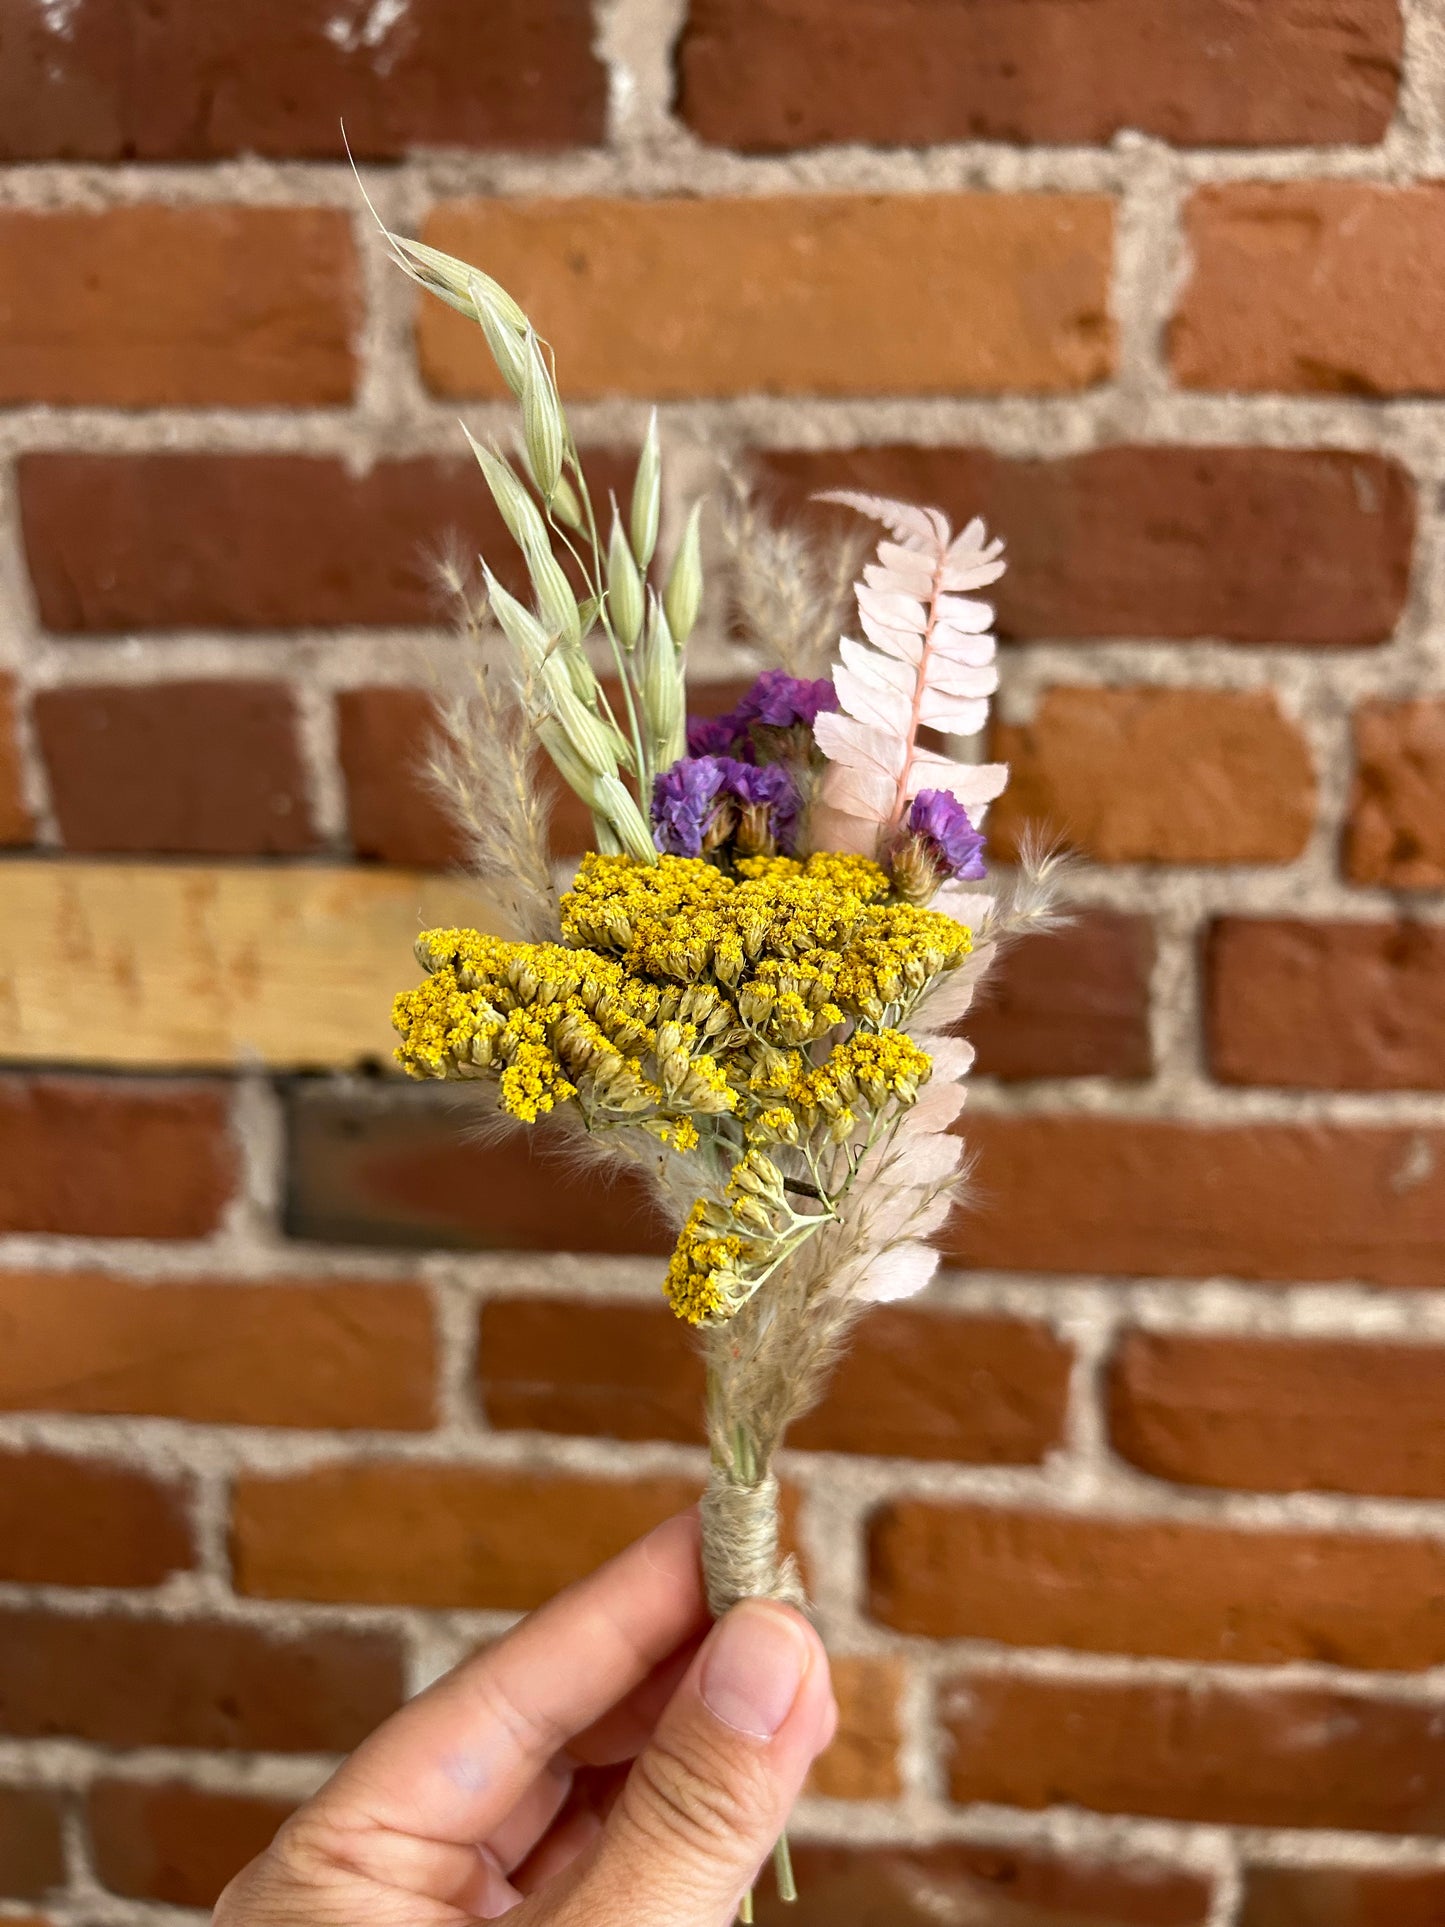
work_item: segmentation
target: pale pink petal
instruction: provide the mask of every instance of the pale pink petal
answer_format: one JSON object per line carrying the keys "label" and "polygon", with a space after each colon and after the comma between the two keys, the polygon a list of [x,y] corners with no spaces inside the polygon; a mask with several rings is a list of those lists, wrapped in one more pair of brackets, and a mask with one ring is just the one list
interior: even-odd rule
{"label": "pale pink petal", "polygon": [[936,729],[946,735],[967,738],[978,734],[987,724],[989,707],[987,698],[959,698],[936,690],[924,696],[919,706],[917,719],[920,724]]}
{"label": "pale pink petal", "polygon": [[865,724],[898,738],[906,735],[912,716],[912,702],[909,694],[853,671],[840,663],[834,666],[833,679],[841,708]]}
{"label": "pale pink petal", "polygon": [[820,492],[813,499],[849,507],[861,514],[884,525],[906,548],[940,552],[948,540],[948,525],[944,521],[940,532],[941,517],[917,507],[867,493],[841,490]]}
{"label": "pale pink petal", "polygon": [[[831,809],[866,820],[871,833],[867,853],[877,846],[880,827],[891,809],[896,790],[896,779],[875,770],[851,767],[835,761],[830,767],[824,782],[823,800]],[[818,840],[822,832],[815,832],[814,840],[818,848],[863,848],[860,844],[834,845]]]}
{"label": "pale pink petal", "polygon": [[857,600],[860,611],[888,627],[922,633],[927,623],[927,613],[921,601],[910,595],[893,592],[882,592],[863,583],[857,587]]}
{"label": "pale pink petal", "polygon": [[871,614],[860,609],[860,623],[866,637],[879,649],[891,656],[914,665],[921,661],[923,653],[923,638],[918,631],[895,627],[882,623]]}
{"label": "pale pink petal", "polygon": [[976,806],[984,805],[1001,794],[1007,783],[1009,766],[1000,764],[965,764],[924,749],[916,749],[907,781],[910,798],[923,788],[935,788],[950,791],[973,817]]}
{"label": "pale pink petal", "polygon": [[930,1247],[916,1243],[908,1243],[879,1254],[867,1268],[860,1286],[860,1296],[872,1303],[894,1302],[915,1295],[925,1289],[935,1275],[940,1261],[938,1253]]}
{"label": "pale pink petal", "polygon": [[877,852],[881,814],[871,806],[864,815],[837,807],[829,800],[829,789],[834,786],[852,786],[854,775],[835,766],[828,773],[821,798],[811,813],[812,840],[814,847],[820,850],[873,857]]}
{"label": "pale pink petal", "polygon": [[976,599],[944,594],[937,597],[934,605],[937,617],[954,630],[969,633],[983,633],[993,626],[994,612],[992,605]]}
{"label": "pale pink petal", "polygon": [[861,764],[877,769],[894,781],[899,774],[907,740],[896,733],[870,726],[859,718],[836,712],[822,712],[815,721],[814,734],[819,747],[831,761],[852,765]]}

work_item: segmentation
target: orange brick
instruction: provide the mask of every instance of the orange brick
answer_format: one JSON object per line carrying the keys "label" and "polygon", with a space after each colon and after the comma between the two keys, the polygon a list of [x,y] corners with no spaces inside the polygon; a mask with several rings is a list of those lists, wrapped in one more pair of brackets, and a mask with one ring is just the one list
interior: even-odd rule
{"label": "orange brick", "polygon": [[243,1476],[235,1487],[232,1543],[237,1589],[247,1596],[525,1610],[533,1608],[696,1499],[698,1482],[673,1476],[616,1481],[573,1475],[420,1464],[372,1463],[326,1467],[291,1477]]}
{"label": "orange brick", "polygon": [[1413,921],[1370,923],[1356,921],[1226,917],[1213,923],[1206,940],[1207,1044],[1211,1073],[1225,1083],[1330,1090],[1445,1089],[1445,929]]}
{"label": "orange brick", "polygon": [[1445,1727],[1432,1703],[1306,1688],[1235,1687],[1204,1677],[1186,1682],[1088,1681],[973,1673],[957,1677],[945,1691],[943,1713],[952,1742],[950,1793],[958,1804],[982,1801],[1033,1810],[1059,1806],[1223,1824],[1301,1828],[1339,1827],[1389,1834],[1438,1834],[1445,1823]]}
{"label": "orange brick", "polygon": [[1045,692],[1029,724],[997,726],[993,752],[1011,766],[1010,786],[987,820],[990,839],[999,854],[1015,851],[1022,833],[1031,828],[1052,831],[1095,861],[1217,864],[1289,862],[1301,854],[1313,825],[1316,790],[1308,746],[1299,728],[1284,715],[1272,693],[1153,688],[1056,687]]}
{"label": "orange brick", "polygon": [[[919,1459],[1035,1463],[1061,1438],[1072,1357],[1069,1348],[1042,1326],[1006,1317],[964,1317],[888,1305],[871,1312],[839,1362],[821,1404],[789,1430],[789,1444],[800,1449]],[[497,1428],[702,1442],[703,1366],[692,1336],[663,1305],[548,1298],[490,1299],[482,1311],[477,1385],[490,1423]]]}
{"label": "orange brick", "polygon": [[1438,889],[1445,885],[1445,701],[1435,697],[1403,702],[1376,701],[1362,704],[1355,719],[1356,768],[1344,846],[1344,867],[1351,881],[1400,889]]}
{"label": "orange brick", "polygon": [[196,1238],[217,1229],[237,1176],[224,1088],[216,1085],[13,1075],[0,1077],[0,1231],[145,1238]]}
{"label": "orange brick", "polygon": [[1215,1335],[1210,1333],[1135,1331],[1125,1334],[1109,1366],[1107,1396],[1111,1440],[1116,1451],[1157,1478],[1201,1485],[1275,1491],[1315,1489],[1433,1499],[1445,1497],[1445,1436],[1437,1417],[1445,1403],[1445,1346],[1318,1338]]}
{"label": "orange brick", "polygon": [[1445,1868],[1405,1869],[1356,1867],[1282,1866],[1247,1868],[1239,1927],[1437,1927],[1445,1917]]}
{"label": "orange brick", "polygon": [[1080,907],[1071,926],[1023,938],[1005,949],[959,1029],[976,1048],[976,1074],[1012,1079],[1081,1076],[1146,1079],[1154,1068],[1150,1022],[1150,979],[1154,956],[1154,934],[1150,919],[1099,908]]}
{"label": "orange brick", "polygon": [[1445,184],[1423,181],[1401,187],[1345,180],[1211,186],[1195,192],[1185,211],[1186,241],[1192,265],[1171,329],[1171,356],[1176,379],[1188,387],[1213,390],[1310,392],[1378,396],[1445,393],[1445,333],[1425,319],[1438,313],[1439,288],[1445,272]]}
{"label": "orange brick", "polygon": [[[1102,195],[926,193],[641,200],[476,200],[441,204],[424,223],[425,242],[486,267],[520,300],[555,347],[563,392],[577,398],[615,393],[664,398],[772,393],[847,395],[1075,390],[1101,381],[1113,367],[1113,329],[1108,310],[1113,206]],[[441,394],[502,393],[477,328],[430,299],[419,310],[419,344],[424,377]]]}
{"label": "orange brick", "polygon": [[422,1430],[433,1424],[436,1345],[428,1296],[417,1286],[336,1279],[314,1282],[280,1279],[259,1283],[171,1278],[138,1283],[99,1272],[0,1272],[0,1410],[156,1415],[209,1424]]}
{"label": "orange brick", "polygon": [[353,847],[358,855],[404,866],[448,868],[465,862],[465,839],[426,777],[426,767],[438,734],[435,702],[430,692],[416,688],[377,685],[338,692],[336,699],[338,750],[347,795],[348,823]]}
{"label": "orange brick", "polygon": [[600,140],[605,126],[607,71],[592,45],[592,16],[587,0],[491,0],[481,9],[468,0],[409,0],[404,8],[335,5],[335,0],[247,0],[243,8],[178,0],[85,0],[82,6],[51,16],[39,14],[9,46],[0,78],[0,156],[7,160],[202,161],[236,155],[343,159],[349,147],[358,158],[400,158],[413,148],[550,148]]}
{"label": "orange brick", "polygon": [[174,405],[327,405],[350,400],[356,378],[351,338],[360,313],[357,268],[348,215],[339,209],[188,206],[143,203],[96,210],[5,210],[0,220],[0,402],[148,407]]}
{"label": "orange brick", "polygon": [[404,1692],[404,1653],[391,1633],[313,1629],[293,1635],[233,1622],[141,1619],[117,1613],[60,1616],[38,1608],[0,1607],[0,1735],[21,1740],[68,1736],[115,1748],[166,1746],[243,1752],[334,1753],[351,1750],[401,1703]]}
{"label": "orange brick", "polygon": [[35,725],[63,846],[77,852],[204,855],[297,854],[316,850],[320,841],[313,826],[293,691],[279,682],[210,679],[137,685],[72,685],[39,692],[34,703]]}
{"label": "orange brick", "polygon": [[865,1655],[836,1655],[831,1658],[832,1679],[839,1710],[839,1724],[835,1740],[813,1767],[808,1790],[823,1797],[846,1800],[895,1800],[903,1791],[898,1755],[902,1734],[902,1695],[906,1678],[904,1662],[893,1657]]}
{"label": "orange brick", "polygon": [[37,1899],[66,1881],[63,1830],[66,1803],[64,1795],[47,1790],[5,1786],[0,1787],[0,1895],[8,1899]]}
{"label": "orange brick", "polygon": [[1210,1885],[1198,1876],[1141,1857],[1132,1845],[1109,1860],[1070,1854],[1067,1858],[1030,1847],[951,1842],[921,1847],[796,1844],[792,1850],[800,1897],[794,1904],[782,1903],[764,1879],[757,1895],[759,1927],[1205,1927],[1210,1905]]}
{"label": "orange brick", "polygon": [[194,1543],[181,1488],[130,1468],[33,1449],[0,1454],[0,1580],[29,1584],[130,1587],[151,1587],[194,1564]]}
{"label": "orange brick", "polygon": [[23,845],[32,841],[34,825],[24,797],[17,730],[17,705],[14,678],[0,674],[0,846]]}
{"label": "orange brick", "polygon": [[1241,8],[1225,0],[1063,0],[999,0],[985,8],[904,0],[887,10],[886,31],[871,0],[692,0],[679,50],[681,114],[703,140],[752,152],[785,151],[847,140],[909,149],[941,142],[993,139],[1021,143],[1102,143],[1131,128],[1189,146],[1378,141],[1389,123],[1400,79],[1402,34],[1398,0],[1347,0],[1323,14],[1269,6]]}
{"label": "orange brick", "polygon": [[85,1799],[92,1861],[101,1883],[114,1894],[181,1907],[211,1908],[230,1879],[268,1846],[295,1803],[273,1797],[202,1790],[177,1781],[154,1783],[102,1778],[91,1786]]}
{"label": "orange brick", "polygon": [[1265,1123],[1204,1126],[1165,1118],[971,1114],[965,1136],[978,1154],[979,1195],[973,1209],[955,1214],[943,1237],[953,1261],[971,1267],[1197,1278],[1219,1275],[1278,1282],[1359,1280],[1397,1288],[1436,1289],[1440,1282],[1439,1252],[1445,1242],[1445,1134],[1431,1128]]}
{"label": "orange brick", "polygon": [[[976,514],[1006,540],[1009,570],[990,591],[1002,640],[1217,640],[1244,644],[1361,647],[1386,642],[1398,623],[1408,593],[1418,487],[1404,463],[1362,450],[1214,445],[1116,444],[1060,457],[1005,455],[976,445],[881,443],[855,448],[756,450],[750,463],[788,510],[858,529],[857,516],[811,503],[820,490],[844,488],[939,506],[959,527]],[[20,462],[23,505],[27,465],[85,458],[29,456]]]}
{"label": "orange brick", "polygon": [[1445,1547],[1431,1540],[1340,1532],[1268,1531],[1148,1518],[1126,1519],[901,1499],[878,1511],[871,1526],[871,1610],[884,1624],[916,1636],[985,1638],[1003,1643],[1251,1664],[1315,1659],[1363,1669],[1421,1671],[1445,1660],[1445,1632],[1434,1604],[1445,1587]]}

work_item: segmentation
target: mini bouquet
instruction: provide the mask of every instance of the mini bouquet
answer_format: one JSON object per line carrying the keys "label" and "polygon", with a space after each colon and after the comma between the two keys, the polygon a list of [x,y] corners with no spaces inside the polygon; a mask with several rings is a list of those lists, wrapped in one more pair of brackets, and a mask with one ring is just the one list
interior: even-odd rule
{"label": "mini bouquet", "polygon": [[[475,650],[469,691],[446,709],[436,771],[465,829],[505,931],[430,929],[416,944],[425,979],[394,1002],[399,1062],[412,1077],[471,1081],[496,1119],[544,1129],[580,1154],[636,1166],[678,1235],[662,1288],[675,1315],[697,1330],[705,1356],[711,1472],[702,1506],[705,1579],[715,1614],[748,1595],[802,1600],[795,1563],[780,1555],[775,1456],[790,1421],[813,1402],[850,1328],[869,1305],[919,1292],[939,1262],[929,1242],[959,1197],[965,1146],[955,1129],[973,1051],[956,1030],[1003,936],[1050,918],[1054,859],[1026,863],[1007,907],[982,892],[984,814],[1007,780],[1005,767],[954,759],[948,739],[978,737],[997,681],[991,607],[977,595],[1003,573],[1000,547],[976,520],[955,535],[940,512],[854,493],[828,496],[886,531],[855,589],[858,639],[839,635],[841,597],[859,553],[829,556],[797,531],[770,527],[740,491],[724,517],[736,580],[730,624],[773,661],[728,715],[688,719],[684,659],[704,590],[697,506],[665,571],[655,568],[662,480],[655,414],[642,446],[626,515],[613,500],[602,523],[559,398],[550,354],[519,306],[487,275],[409,239],[387,237],[407,273],[477,323],[522,415],[517,459],[471,441],[488,487],[524,562],[531,598],[514,597],[484,562],[476,591],[455,576]],[[590,811],[596,840],[564,894],[555,891],[537,763],[543,752]],[[785,1843],[777,1860],[781,1891],[792,1896]]]}

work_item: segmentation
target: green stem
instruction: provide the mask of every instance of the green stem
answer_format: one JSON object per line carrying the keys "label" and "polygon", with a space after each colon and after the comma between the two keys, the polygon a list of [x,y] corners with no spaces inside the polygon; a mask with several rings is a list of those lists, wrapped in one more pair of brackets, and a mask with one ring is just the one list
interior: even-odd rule
{"label": "green stem", "polygon": [[780,1899],[787,1903],[795,1903],[798,1897],[787,1833],[785,1831],[779,1838],[774,1848],[773,1859],[777,1888]]}
{"label": "green stem", "polygon": [[579,485],[579,494],[586,518],[588,537],[594,558],[595,578],[589,585],[598,599],[599,618],[609,641],[625,699],[636,764],[638,790],[645,818],[650,800],[650,760],[646,754],[643,733],[640,726],[625,654],[612,627],[606,601],[603,560],[595,513],[581,465],[580,457],[569,431],[569,460]]}

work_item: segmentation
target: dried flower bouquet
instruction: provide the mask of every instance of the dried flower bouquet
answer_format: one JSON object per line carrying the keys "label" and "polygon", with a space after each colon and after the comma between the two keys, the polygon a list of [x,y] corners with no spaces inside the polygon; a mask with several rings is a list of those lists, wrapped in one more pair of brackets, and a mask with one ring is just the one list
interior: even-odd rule
{"label": "dried flower bouquet", "polygon": [[[530,605],[511,595],[483,561],[483,593],[467,603],[474,671],[469,692],[447,709],[438,770],[508,934],[438,928],[418,939],[424,982],[395,999],[399,1062],[413,1077],[472,1080],[493,1117],[546,1127],[581,1153],[639,1167],[678,1235],[663,1290],[705,1349],[711,1474],[702,1507],[707,1594],[716,1614],[745,1596],[802,1597],[794,1562],[780,1556],[775,1456],[790,1421],[814,1401],[851,1326],[870,1304],[919,1292],[939,1262],[930,1243],[961,1191],[964,1145],[955,1129],[973,1051],[956,1030],[1004,936],[1050,919],[1054,864],[1026,865],[1007,907],[981,891],[984,813],[1006,784],[1005,767],[956,760],[922,740],[977,737],[997,681],[991,607],[977,598],[1005,566],[976,520],[955,535],[939,512],[862,495],[832,495],[887,531],[855,589],[860,640],[838,636],[857,550],[827,551],[765,521],[740,491],[722,517],[736,581],[730,623],[773,661],[730,715],[687,720],[683,658],[703,597],[697,506],[657,587],[661,471],[655,415],[642,446],[627,517],[612,503],[605,536],[555,384],[550,354],[521,309],[489,276],[411,240],[388,237],[406,273],[476,322],[521,411],[520,460],[471,444],[531,581]],[[560,899],[554,887],[535,761],[540,748],[591,812],[596,843]],[[792,1894],[785,1845],[777,1861],[782,1891]],[[611,667],[600,681],[588,645]]]}

